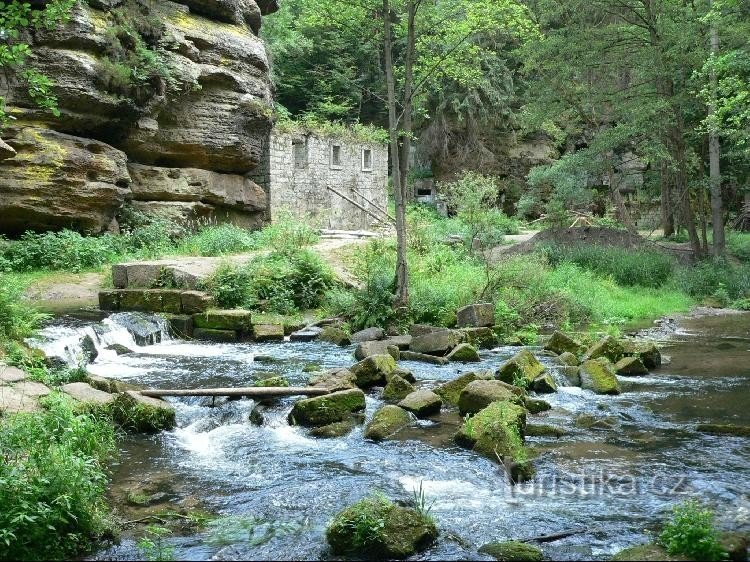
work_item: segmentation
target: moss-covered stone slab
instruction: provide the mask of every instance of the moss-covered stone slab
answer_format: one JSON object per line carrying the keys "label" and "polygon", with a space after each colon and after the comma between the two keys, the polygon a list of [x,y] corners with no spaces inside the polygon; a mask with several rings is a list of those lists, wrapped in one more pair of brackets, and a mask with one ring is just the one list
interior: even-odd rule
{"label": "moss-covered stone slab", "polygon": [[614,364],[625,355],[625,351],[622,345],[618,339],[612,336],[606,336],[591,346],[586,352],[583,359],[587,361],[604,357]]}
{"label": "moss-covered stone slab", "polygon": [[440,396],[444,403],[450,404],[456,406],[458,405],[460,395],[464,388],[470,383],[476,380],[487,380],[493,378],[493,373],[484,371],[486,372],[471,372],[465,373],[454,379],[435,388],[434,392]]}
{"label": "moss-covered stone slab", "polygon": [[387,378],[396,368],[396,362],[391,355],[382,354],[370,356],[350,367],[350,371],[356,376],[356,384],[361,388],[368,388],[375,385],[385,384]]}
{"label": "moss-covered stone slab", "polygon": [[524,400],[524,407],[532,414],[537,414],[546,411],[550,410],[553,406],[544,400],[527,397]]}
{"label": "moss-covered stone slab", "polygon": [[167,320],[169,327],[169,331],[174,337],[182,339],[190,338],[194,337],[194,330],[193,319],[191,315],[183,314],[169,314],[163,313],[162,316]]}
{"label": "moss-covered stone slab", "polygon": [[565,353],[570,353],[574,355],[578,355],[584,351],[584,347],[578,342],[569,336],[559,331],[555,331],[544,346],[544,350],[551,351],[558,355]]}
{"label": "moss-covered stone slab", "polygon": [[355,350],[354,357],[359,361],[374,355],[390,355],[397,361],[400,359],[400,350],[397,346],[393,345],[386,340],[374,340],[372,341],[365,341],[358,344]]}
{"label": "moss-covered stone slab", "polygon": [[429,355],[444,356],[462,342],[465,336],[460,331],[442,329],[444,330],[427,333],[421,336],[413,337],[410,347],[410,351]]}
{"label": "moss-covered stone slab", "polygon": [[525,434],[528,437],[550,437],[559,438],[568,434],[567,432],[562,428],[546,424],[529,424],[526,425]]}
{"label": "moss-covered stone slab", "polygon": [[[27,396],[35,398],[40,398],[49,395],[51,391],[49,387],[39,382],[27,380],[23,380],[14,384],[13,387],[15,391]],[[84,383],[76,383],[79,384],[86,384]]]}
{"label": "moss-covered stone slab", "polygon": [[186,314],[202,313],[214,307],[215,303],[214,299],[207,293],[200,291],[182,291],[180,295],[182,312]]}
{"label": "moss-covered stone slab", "polygon": [[349,334],[343,330],[335,326],[325,326],[319,336],[319,340],[337,345],[343,347],[350,345],[351,341]]}
{"label": "moss-covered stone slab", "polygon": [[442,400],[438,395],[431,391],[426,389],[419,389],[412,392],[399,402],[398,406],[414,414],[420,418],[439,413],[442,405]]}
{"label": "moss-covered stone slab", "polygon": [[554,359],[559,365],[564,366],[574,366],[576,367],[580,365],[580,361],[578,360],[577,356],[570,352],[564,352]]}
{"label": "moss-covered stone slab", "polygon": [[518,387],[496,380],[474,380],[466,385],[459,394],[458,405],[461,415],[475,414],[482,410],[494,402],[499,401],[508,401],[516,403],[522,403],[525,392]]}
{"label": "moss-covered stone slab", "polygon": [[471,327],[460,329],[460,333],[464,334],[465,341],[480,349],[491,349],[499,345],[499,338],[491,328],[487,327]]}
{"label": "moss-covered stone slab", "polygon": [[344,368],[336,368],[317,373],[311,376],[308,383],[310,386],[330,388],[333,391],[353,389],[357,388],[355,375],[348,369]]}
{"label": "moss-covered stone slab", "polygon": [[137,385],[118,380],[112,378],[89,374],[86,378],[86,382],[95,389],[111,394],[115,394],[129,390],[139,391],[143,388]]}
{"label": "moss-covered stone slab", "polygon": [[552,376],[548,373],[544,373],[535,379],[531,385],[532,390],[538,393],[552,393],[557,391],[557,385],[554,380]]}
{"label": "moss-covered stone slab", "polygon": [[382,396],[383,400],[394,401],[398,401],[403,399],[415,390],[415,387],[409,382],[397,375],[391,375],[390,379],[384,388]]}
{"label": "moss-covered stone slab", "polygon": [[613,366],[606,358],[601,358],[594,360],[588,360],[583,363],[580,368],[581,387],[590,390],[598,394],[605,394],[614,395],[622,393]]}
{"label": "moss-covered stone slab", "polygon": [[295,403],[288,417],[289,423],[293,425],[314,426],[321,426],[345,420],[353,413],[365,409],[365,395],[360,389],[350,389],[335,392],[325,395],[300,400]]}
{"label": "moss-covered stone slab", "polygon": [[494,542],[486,544],[479,548],[477,552],[488,555],[500,561],[537,562],[543,561],[543,552],[537,547],[523,542],[515,541],[506,541],[502,542]]}
{"label": "moss-covered stone slab", "polygon": [[528,388],[531,383],[540,375],[545,371],[544,367],[529,350],[523,349],[501,365],[496,372],[496,377],[503,382],[524,388]]}
{"label": "moss-covered stone slab", "polygon": [[376,441],[387,439],[396,433],[401,429],[411,424],[413,420],[412,415],[407,411],[395,405],[385,405],[375,412],[372,419],[367,425],[364,431],[364,437]]}
{"label": "moss-covered stone slab", "polygon": [[400,351],[400,359],[404,361],[415,361],[428,363],[441,366],[449,363],[449,360],[445,357],[438,356],[415,352],[410,350],[411,351]]}
{"label": "moss-covered stone slab", "polygon": [[620,342],[624,350],[625,355],[639,357],[647,369],[655,369],[662,365],[662,359],[660,351],[654,342],[640,341],[629,339],[622,339]]}
{"label": "moss-covered stone slab", "polygon": [[[353,556],[374,559],[404,559],[429,547],[437,538],[438,532],[433,520],[414,509],[400,506],[395,504],[383,496],[371,496],[360,501],[337,514],[326,530],[326,539],[334,555]],[[367,521],[367,525],[363,526],[361,521]]]}
{"label": "moss-covered stone slab", "polygon": [[648,370],[645,366],[640,358],[635,356],[621,358],[613,367],[618,375],[627,376],[639,376],[648,374]]}
{"label": "moss-covered stone slab", "polygon": [[120,308],[120,292],[116,290],[103,290],[98,292],[98,301],[100,310],[107,311],[118,311]]}
{"label": "moss-covered stone slab", "polygon": [[480,357],[476,348],[470,344],[466,343],[462,343],[455,347],[447,356],[447,360],[454,362],[480,362]]}
{"label": "moss-covered stone slab", "polygon": [[323,438],[335,438],[342,437],[350,433],[354,429],[355,425],[354,419],[350,416],[350,417],[339,422],[336,422],[322,426],[314,427],[310,430],[310,435],[314,437]]}
{"label": "moss-covered stone slab", "polygon": [[216,330],[231,330],[241,332],[250,333],[252,329],[252,316],[250,311],[241,309],[210,309],[202,313],[193,314],[193,321],[196,328]]}
{"label": "moss-covered stone slab", "polygon": [[468,327],[486,327],[493,326],[495,322],[495,307],[493,303],[479,303],[465,306],[459,309],[456,313],[457,325],[459,328]]}
{"label": "moss-covered stone slab", "polygon": [[202,328],[194,328],[193,333],[193,337],[197,340],[205,340],[219,342],[236,342],[240,339],[237,331],[233,330],[226,330]]}
{"label": "moss-covered stone slab", "polygon": [[116,395],[113,405],[113,414],[116,422],[125,429],[141,433],[153,433],[163,430],[169,430],[174,428],[176,424],[175,410],[168,402],[155,398],[144,396],[134,391],[126,391]]}
{"label": "moss-covered stone slab", "polygon": [[253,324],[252,331],[253,339],[258,342],[277,341],[284,341],[284,326],[281,324]]}
{"label": "moss-covered stone slab", "polygon": [[383,340],[385,337],[385,333],[383,329],[378,327],[371,327],[359,331],[352,334],[351,339],[352,342],[358,343],[370,341]]}

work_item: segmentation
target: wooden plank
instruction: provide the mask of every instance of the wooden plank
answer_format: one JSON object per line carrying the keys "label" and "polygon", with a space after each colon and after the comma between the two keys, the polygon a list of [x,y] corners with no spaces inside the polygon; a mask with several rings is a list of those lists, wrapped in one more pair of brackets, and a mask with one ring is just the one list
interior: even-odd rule
{"label": "wooden plank", "polygon": [[186,389],[153,389],[139,391],[143,396],[156,397],[175,396],[173,397],[188,396],[238,396],[268,398],[300,395],[315,396],[327,394],[331,392],[329,388],[315,387],[239,387],[235,388],[208,388]]}

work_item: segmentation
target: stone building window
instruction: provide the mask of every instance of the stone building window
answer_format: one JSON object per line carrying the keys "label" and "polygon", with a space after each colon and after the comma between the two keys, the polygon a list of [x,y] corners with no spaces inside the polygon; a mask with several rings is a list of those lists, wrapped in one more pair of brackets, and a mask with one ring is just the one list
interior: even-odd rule
{"label": "stone building window", "polygon": [[365,147],[362,151],[362,171],[372,171],[373,163],[372,150]]}
{"label": "stone building window", "polygon": [[307,165],[307,146],[305,142],[300,139],[292,141],[294,164],[294,168],[305,168]]}
{"label": "stone building window", "polygon": [[331,144],[330,163],[330,167],[334,169],[340,169],[342,166],[341,149],[341,145]]}

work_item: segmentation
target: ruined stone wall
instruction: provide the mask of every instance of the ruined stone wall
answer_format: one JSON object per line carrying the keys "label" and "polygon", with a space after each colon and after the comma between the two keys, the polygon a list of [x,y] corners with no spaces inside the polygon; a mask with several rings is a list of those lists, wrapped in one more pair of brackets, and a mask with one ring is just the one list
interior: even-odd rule
{"label": "ruined stone wall", "polygon": [[[375,219],[364,211],[327,188],[331,187],[372,211],[372,204],[383,209],[387,208],[387,185],[388,171],[387,148],[382,145],[345,139],[319,137],[312,134],[291,134],[272,131],[264,163],[254,172],[253,179],[264,187],[269,197],[272,221],[287,211],[295,216],[308,218],[323,228],[355,230],[372,228]],[[363,162],[364,150],[370,151],[369,168]],[[338,146],[338,165],[333,161],[333,146]]]}
{"label": "ruined stone wall", "polygon": [[[24,231],[69,228],[94,232],[117,227],[116,217],[126,200],[145,212],[165,214],[178,219],[228,220],[247,226],[256,226],[265,216],[268,204],[265,192],[248,177],[263,157],[263,144],[271,128],[271,87],[264,43],[257,37],[261,17],[278,9],[275,0],[94,0],[76,5],[71,19],[63,28],[29,37],[34,49],[33,66],[52,79],[61,115],[57,117],[36,107],[21,83],[0,79],[9,112],[14,118],[1,134],[12,149],[0,163],[0,234],[16,235]],[[112,85],[112,36],[122,29],[123,10],[141,10],[132,21],[158,29],[158,45],[166,71],[122,92]]]}

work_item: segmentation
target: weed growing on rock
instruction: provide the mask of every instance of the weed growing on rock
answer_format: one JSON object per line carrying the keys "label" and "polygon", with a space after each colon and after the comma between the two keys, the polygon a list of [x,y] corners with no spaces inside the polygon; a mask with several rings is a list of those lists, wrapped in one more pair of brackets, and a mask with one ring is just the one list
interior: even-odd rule
{"label": "weed growing on rock", "polygon": [[667,523],[658,538],[659,543],[666,548],[670,554],[685,555],[690,559],[701,560],[721,560],[725,558],[725,554],[719,543],[717,530],[714,525],[714,515],[712,511],[695,500],[690,500],[674,507],[671,520]]}

